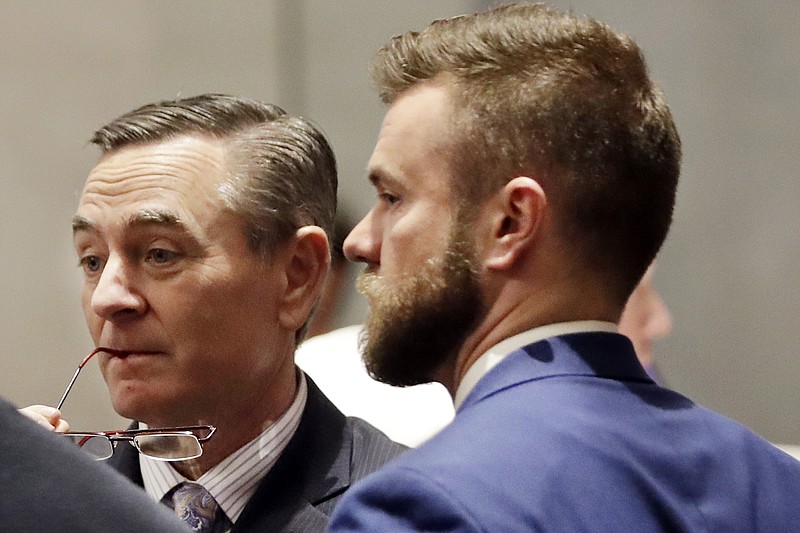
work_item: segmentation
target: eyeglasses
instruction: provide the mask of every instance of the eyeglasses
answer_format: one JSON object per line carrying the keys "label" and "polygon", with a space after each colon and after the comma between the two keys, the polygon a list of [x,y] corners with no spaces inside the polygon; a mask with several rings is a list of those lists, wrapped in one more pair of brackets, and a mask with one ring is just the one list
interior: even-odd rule
{"label": "eyeglasses", "polygon": [[203,451],[202,444],[211,438],[216,430],[215,426],[205,425],[181,426],[165,428],[155,428],[93,432],[67,432],[62,435],[68,439],[87,453],[96,460],[105,460],[112,456],[118,442],[127,441],[137,449],[139,453],[153,459],[163,461],[177,461],[193,459],[202,455]]}
{"label": "eyeglasses", "polygon": [[[67,432],[62,434],[67,438],[97,460],[105,460],[113,455],[117,442],[126,440],[143,455],[160,461],[178,461],[196,458],[202,455],[203,451],[202,443],[208,441],[217,429],[210,425],[195,425],[193,426],[179,426],[164,428],[153,428],[96,432]],[[123,351],[102,347],[98,347],[86,356],[79,364],[56,407],[61,409],[81,370],[90,359],[99,352],[105,352],[112,355],[126,355]]]}

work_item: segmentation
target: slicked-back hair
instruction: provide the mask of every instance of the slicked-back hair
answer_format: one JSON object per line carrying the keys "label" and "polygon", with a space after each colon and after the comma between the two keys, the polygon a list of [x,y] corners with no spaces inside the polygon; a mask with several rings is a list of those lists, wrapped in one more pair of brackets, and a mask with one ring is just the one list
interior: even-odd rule
{"label": "slicked-back hair", "polygon": [[436,21],[420,32],[409,32],[395,37],[377,53],[372,66],[372,79],[383,101],[390,105],[410,88],[422,83],[442,83],[450,91],[451,113],[453,187],[462,203],[476,205],[516,176],[533,174],[545,191],[561,235],[570,244],[577,263],[605,278],[613,296],[622,304],[663,245],[671,222],[680,167],[681,149],[680,140],[669,109],[660,90],[651,81],[641,51],[632,39],[595,20],[555,10],[542,4],[512,4],[473,14]]}
{"label": "slicked-back hair", "polygon": [[[106,154],[137,145],[154,144],[185,136],[208,136],[222,140],[228,146],[229,176],[219,187],[220,199],[228,209],[243,216],[246,221],[247,237],[253,251],[268,258],[273,250],[292,236],[299,227],[314,225],[321,227],[332,242],[336,203],[337,177],[335,157],[325,137],[317,127],[302,117],[289,115],[279,107],[253,100],[222,94],[205,94],[193,97],[149,104],[122,115],[96,131],[91,140]],[[302,337],[305,327],[298,332],[298,340]]]}
{"label": "slicked-back hair", "polygon": [[143,106],[115,119],[95,132],[90,141],[107,154],[131,146],[163,142],[182,136],[208,136],[226,141],[230,150],[230,178],[220,186],[220,195],[226,206],[246,218],[249,233],[248,237],[254,249],[267,255],[278,244],[304,225],[317,225],[324,229],[331,239],[335,215],[337,180],[335,157],[326,139],[316,126],[302,117],[289,115],[278,106],[244,98],[220,94],[205,94],[183,99],[163,101]]}

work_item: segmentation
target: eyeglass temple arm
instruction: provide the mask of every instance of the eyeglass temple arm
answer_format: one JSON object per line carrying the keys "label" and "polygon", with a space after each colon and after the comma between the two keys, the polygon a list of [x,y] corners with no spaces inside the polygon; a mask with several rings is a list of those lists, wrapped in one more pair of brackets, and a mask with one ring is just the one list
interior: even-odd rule
{"label": "eyeglass temple arm", "polygon": [[[214,425],[202,424],[200,425],[177,426],[161,428],[134,429],[106,431],[98,432],[98,435],[106,436],[113,439],[124,440],[132,440],[135,436],[142,435],[162,433],[189,432],[194,436],[202,443],[208,441],[217,429]],[[204,436],[199,436],[194,431],[205,431],[208,433]]]}
{"label": "eyeglass temple arm", "polygon": [[63,394],[56,407],[56,409],[60,410],[64,403],[79,374],[81,370],[88,361],[96,354],[100,352],[114,352],[114,350],[102,347],[98,347],[86,356],[81,362],[78,366],[71,379]]}

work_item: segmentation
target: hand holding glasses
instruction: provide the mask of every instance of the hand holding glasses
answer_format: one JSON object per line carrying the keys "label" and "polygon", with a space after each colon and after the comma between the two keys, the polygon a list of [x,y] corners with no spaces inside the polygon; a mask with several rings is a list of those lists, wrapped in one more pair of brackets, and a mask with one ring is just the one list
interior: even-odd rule
{"label": "hand holding glasses", "polygon": [[[217,429],[212,425],[195,425],[193,426],[179,426],[163,428],[155,428],[93,432],[67,432],[62,434],[97,460],[104,460],[111,457],[118,441],[127,441],[143,455],[160,461],[178,461],[196,458],[203,454],[202,444],[210,439]],[[96,353],[105,352],[114,355],[125,356],[125,352],[109,348],[98,347],[85,357],[78,366],[56,407],[60,410],[83,367]]]}

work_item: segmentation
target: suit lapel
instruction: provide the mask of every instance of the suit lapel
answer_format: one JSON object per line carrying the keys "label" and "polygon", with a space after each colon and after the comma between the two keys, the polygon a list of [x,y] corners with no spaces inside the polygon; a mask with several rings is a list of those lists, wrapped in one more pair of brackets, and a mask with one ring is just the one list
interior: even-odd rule
{"label": "suit lapel", "polygon": [[[320,391],[311,379],[306,375],[308,387],[307,402],[298,429],[276,463],[261,482],[233,528],[233,533],[253,531],[324,531],[337,498],[350,486],[352,477],[351,460],[353,452],[353,431],[347,427],[347,419]],[[142,487],[143,482],[137,449],[120,442],[119,448],[108,461],[109,465]]]}
{"label": "suit lapel", "polygon": [[[126,442],[118,442],[113,455],[105,462],[139,486],[144,487],[143,479],[140,467],[138,450]],[[128,429],[134,429],[138,427],[138,424],[134,422]]]}
{"label": "suit lapel", "polygon": [[234,527],[233,532],[256,531],[303,531],[324,530],[336,497],[349,487],[351,478],[352,435],[345,428],[348,420],[322,394],[308,377],[308,400],[297,431],[276,463],[262,481]]}

